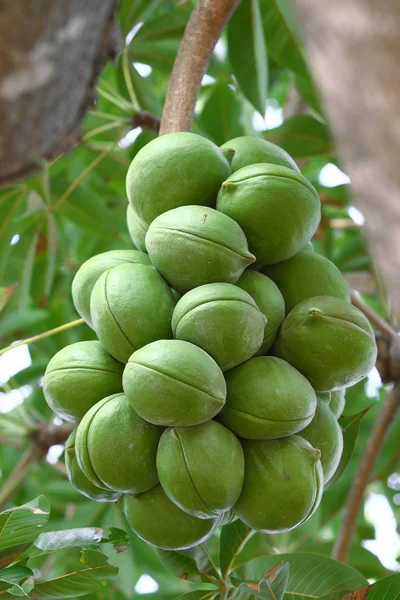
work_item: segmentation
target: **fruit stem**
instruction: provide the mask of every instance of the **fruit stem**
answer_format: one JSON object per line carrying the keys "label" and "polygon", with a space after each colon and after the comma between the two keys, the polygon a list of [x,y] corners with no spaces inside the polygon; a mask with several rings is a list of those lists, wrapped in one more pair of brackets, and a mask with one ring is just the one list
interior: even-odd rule
{"label": "fruit stem", "polygon": [[19,346],[32,343],[71,328],[80,325],[84,323],[84,319],[81,318],[76,320],[62,325],[32,337],[21,340],[11,345],[0,350],[0,355]]}
{"label": "fruit stem", "polygon": [[377,329],[387,338],[392,340],[398,336],[398,334],[394,328],[386,321],[379,316],[374,310],[364,303],[360,294],[355,290],[351,290],[350,294],[351,300],[353,305],[360,310],[368,319],[373,326]]}

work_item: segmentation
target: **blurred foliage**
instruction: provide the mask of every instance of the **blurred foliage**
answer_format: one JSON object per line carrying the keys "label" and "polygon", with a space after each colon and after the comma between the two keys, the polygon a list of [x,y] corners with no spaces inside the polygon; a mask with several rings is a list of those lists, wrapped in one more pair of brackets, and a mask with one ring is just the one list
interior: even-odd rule
{"label": "blurred foliage", "polygon": [[[5,347],[17,340],[38,334],[78,318],[71,300],[71,281],[80,264],[94,254],[112,249],[132,247],[125,221],[126,206],[125,175],[130,162],[139,149],[155,137],[157,132],[133,127],[136,113],[145,110],[160,118],[174,59],[194,2],[190,0],[120,0],[119,15],[126,46],[116,62],[106,64],[98,84],[97,100],[84,119],[82,142],[69,154],[41,165],[40,171],[29,179],[0,189],[0,347]],[[252,135],[266,138],[284,147],[297,161],[304,175],[316,186],[322,200],[323,217],[314,241],[315,249],[334,261],[351,283],[355,274],[363,297],[385,318],[385,305],[373,273],[362,226],[353,221],[351,193],[347,182],[331,187],[326,180],[327,170],[340,164],[303,51],[296,25],[286,0],[245,0],[218,44],[205,76],[196,108],[193,130],[220,144],[237,135]],[[328,578],[333,568],[329,558],[341,521],[341,512],[370,431],[387,393],[385,386],[371,392],[371,385],[363,381],[347,392],[346,418],[370,408],[363,418],[353,454],[341,478],[325,492],[321,507],[312,519],[293,532],[270,536],[255,534],[233,560],[237,569],[237,597],[250,596],[243,581],[262,576],[278,562],[275,553],[292,553],[299,558],[299,573],[289,556],[290,570],[279,566],[277,580],[286,582],[290,591],[298,587],[298,597],[305,593],[301,583],[301,570],[320,565],[320,582]],[[49,359],[66,344],[95,337],[85,324],[39,341],[29,346],[32,364],[6,380],[0,356],[0,412],[0,439],[0,486],[7,480],[27,445],[31,430],[39,423],[50,422],[54,416],[44,401],[40,382]],[[44,531],[83,528],[127,528],[122,513],[109,504],[95,504],[74,490],[65,476],[62,456],[57,462],[35,461],[21,488],[12,500],[12,505],[22,505],[43,494],[52,508]],[[137,595],[134,588],[142,574],[149,574],[157,583],[160,590],[145,597],[168,599],[193,591],[187,599],[204,597],[193,592],[200,584],[174,576],[169,558],[129,533],[129,547],[119,554],[106,544],[102,548],[111,565],[119,567],[119,575],[107,586],[88,590],[90,599],[123,600]],[[369,491],[382,495],[398,519],[399,457],[400,420],[396,420],[377,464]],[[367,578],[380,579],[391,572],[362,545],[376,536],[365,512],[360,517],[347,568],[353,568],[354,585],[367,585]],[[31,567],[45,572],[47,580],[66,572],[77,560],[77,548],[68,548],[46,557],[36,556]],[[218,533],[208,543],[208,552],[218,562]],[[336,590],[322,584],[318,591],[327,595]],[[10,410],[6,407],[24,399],[23,403]],[[258,557],[267,555],[268,560],[260,565]],[[339,571],[331,577],[346,578]],[[221,554],[221,566],[229,559]]]}

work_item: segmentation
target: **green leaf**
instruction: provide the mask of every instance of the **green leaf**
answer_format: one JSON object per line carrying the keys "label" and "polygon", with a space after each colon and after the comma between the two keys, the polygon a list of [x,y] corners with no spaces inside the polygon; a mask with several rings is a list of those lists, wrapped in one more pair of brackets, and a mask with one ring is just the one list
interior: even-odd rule
{"label": "green leaf", "polygon": [[340,462],[335,473],[326,485],[326,489],[331,488],[342,475],[346,468],[352,456],[355,446],[360,427],[361,421],[371,408],[373,406],[370,406],[354,416],[341,416],[338,421],[342,429],[344,445]]}
{"label": "green leaf", "polygon": [[90,527],[86,528],[79,528],[66,530],[54,531],[40,534],[34,544],[36,547],[44,552],[47,552],[69,548],[85,546],[87,544],[97,543],[102,539],[103,530],[98,528]]}
{"label": "green leaf", "polygon": [[208,136],[218,145],[222,145],[225,141],[238,136],[243,135],[243,128],[241,124],[242,103],[240,101],[237,94],[226,84],[218,82],[211,87],[211,92],[205,103],[203,110],[198,120],[199,125]]}
{"label": "green leaf", "polygon": [[311,76],[307,77],[303,77],[299,75],[295,75],[295,84],[298,91],[300,95],[307,104],[315,111],[320,115],[323,115],[323,111],[321,105],[319,95]]}
{"label": "green leaf", "polygon": [[308,70],[304,54],[303,47],[299,33],[297,24],[292,9],[292,4],[291,0],[260,0],[262,17],[264,28],[266,38],[268,42],[268,51],[277,63],[294,71],[300,75],[304,76],[308,75]]}
{"label": "green leaf", "polygon": [[2,311],[14,292],[16,285],[12,285],[14,286],[4,287],[0,287],[0,312]]}
{"label": "green leaf", "polygon": [[162,71],[170,73],[179,47],[180,41],[186,26],[190,13],[190,6],[180,6],[168,14],[151,19],[144,24],[135,36],[129,46],[129,54],[132,61],[147,64]]}
{"label": "green leaf", "polygon": [[47,241],[46,264],[45,285],[44,294],[48,298],[52,290],[56,269],[56,260],[57,238],[57,228],[54,216],[55,215],[49,214],[47,220]]}
{"label": "green leaf", "polygon": [[296,115],[287,119],[278,127],[268,130],[265,135],[266,139],[278,145],[288,152],[294,158],[306,158],[323,154],[331,154],[333,150],[330,136],[324,124],[320,121],[308,115]]}
{"label": "green leaf", "polygon": [[235,577],[231,577],[231,580],[234,585],[255,597],[267,600],[283,600],[284,594],[288,583],[290,572],[289,563],[279,562],[267,572],[265,576],[261,580],[257,581],[243,580]]}
{"label": "green leaf", "polygon": [[[400,600],[400,575],[396,574],[385,578],[375,583],[365,590],[367,593],[365,600]],[[364,600],[364,597],[360,594],[360,600]],[[354,600],[358,600],[357,596],[355,596]]]}
{"label": "green leaf", "polygon": [[27,305],[31,286],[36,250],[39,238],[39,232],[37,229],[33,235],[28,247],[28,249],[22,266],[21,277],[16,294],[18,300],[17,304],[19,309],[23,309]]}
{"label": "green leaf", "polygon": [[108,537],[103,537],[101,541],[102,544],[106,543],[110,543],[116,552],[119,553],[126,550],[130,545],[130,539],[127,533],[123,530],[119,528],[113,527],[108,527],[109,533]]}
{"label": "green leaf", "polygon": [[228,50],[229,58],[233,68],[233,72],[243,93],[261,115],[265,115],[268,84],[268,70],[267,53],[261,16],[259,0],[242,0],[228,25]]}
{"label": "green leaf", "polygon": [[223,527],[221,531],[220,542],[220,566],[224,579],[228,576],[234,564],[235,559],[250,538],[255,533],[252,529],[239,520],[234,522]]}
{"label": "green leaf", "polygon": [[288,562],[290,566],[290,576],[283,600],[314,600],[324,595],[344,589],[357,589],[367,585],[369,581],[354,569],[331,559],[310,553],[294,553],[260,557],[252,560],[245,566],[245,573],[248,580],[253,581],[259,581],[264,576],[266,571],[276,565],[277,561]]}
{"label": "green leaf", "polygon": [[163,564],[172,574],[181,579],[198,582],[204,581],[204,576],[199,571],[196,562],[193,558],[189,557],[177,552],[158,549],[158,553]]}
{"label": "green leaf", "polygon": [[17,330],[19,331],[23,331],[44,322],[48,317],[48,312],[43,309],[26,309],[28,310],[14,311],[4,315],[0,321],[0,336],[5,337]]}
{"label": "green leaf", "polygon": [[0,513],[0,567],[7,566],[16,560],[36,539],[40,533],[40,529],[48,521],[50,510],[48,502],[45,497],[41,495],[27,504],[9,509]]}
{"label": "green leaf", "polygon": [[118,4],[118,15],[122,31],[125,35],[129,33],[133,26],[139,22],[147,20],[148,16],[161,4],[162,0],[121,0]]}
{"label": "green leaf", "polygon": [[196,590],[194,591],[188,592],[179,596],[174,599],[177,600],[210,600],[215,596],[216,596],[218,592],[217,591],[203,590]]}
{"label": "green leaf", "polygon": [[61,598],[74,598],[87,595],[94,592],[106,584],[118,575],[118,568],[109,564],[107,558],[100,552],[89,550],[85,550],[77,553],[73,565],[68,561],[68,572],[55,578],[44,581],[38,581],[30,594],[32,599],[37,600],[57,600]]}

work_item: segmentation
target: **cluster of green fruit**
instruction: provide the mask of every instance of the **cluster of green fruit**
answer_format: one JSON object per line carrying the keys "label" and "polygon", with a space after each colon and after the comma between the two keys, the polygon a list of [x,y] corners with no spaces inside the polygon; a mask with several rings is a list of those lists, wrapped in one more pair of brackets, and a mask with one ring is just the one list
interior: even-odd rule
{"label": "cluster of green fruit", "polygon": [[315,252],[309,242],[321,220],[318,193],[299,171],[293,160],[280,148],[263,140],[244,137],[229,141],[221,148],[193,133],[177,133],[157,138],[136,154],[127,174],[128,228],[137,250],[114,250],[93,257],[81,266],[73,281],[72,292],[76,309],[100,340],[81,342],[62,349],[49,363],[44,380],[44,393],[49,404],[60,417],[80,424],[66,443],[66,466],[71,483],[86,496],[99,501],[119,501],[133,530],[146,541],[164,549],[188,548],[205,540],[217,527],[238,518],[254,529],[272,533],[291,530],[310,518],[320,503],[324,485],[338,468],[344,441],[337,420],[344,408],[344,389],[362,379],[376,363],[375,335],[364,315],[351,305],[346,284],[336,266]]}

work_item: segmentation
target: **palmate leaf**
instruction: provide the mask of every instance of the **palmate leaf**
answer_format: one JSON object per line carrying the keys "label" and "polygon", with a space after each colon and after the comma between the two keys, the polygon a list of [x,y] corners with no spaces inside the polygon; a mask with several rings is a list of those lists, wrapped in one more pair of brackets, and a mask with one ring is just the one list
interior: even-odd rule
{"label": "palmate leaf", "polygon": [[44,496],[40,496],[25,505],[12,508],[0,513],[0,567],[7,566],[16,560],[36,539],[40,533],[40,528],[47,523],[49,517],[50,511],[48,502]]}
{"label": "palmate leaf", "polygon": [[46,581],[38,581],[33,589],[30,593],[30,597],[34,600],[57,600],[61,598],[74,598],[84,596],[93,592],[105,585],[118,574],[118,568],[109,564],[106,556],[99,552],[91,550],[85,550],[81,552],[77,550],[74,564],[69,564],[69,568],[68,572],[62,575]]}
{"label": "palmate leaf", "polygon": [[228,25],[228,53],[235,77],[243,93],[261,115],[264,116],[266,105],[268,82],[268,60],[261,15],[259,0],[242,0]]}
{"label": "palmate leaf", "polygon": [[368,585],[368,580],[354,569],[331,559],[310,553],[296,553],[294,554],[284,554],[262,557],[254,559],[247,564],[245,571],[247,579],[251,581],[260,581],[265,575],[268,570],[272,568],[280,561],[289,563],[290,569],[290,577],[282,600],[313,600],[337,591],[357,589]]}

